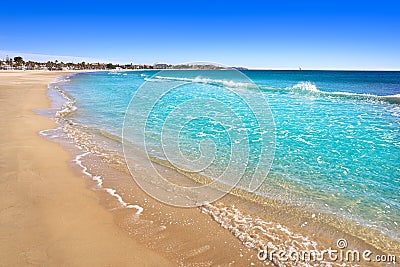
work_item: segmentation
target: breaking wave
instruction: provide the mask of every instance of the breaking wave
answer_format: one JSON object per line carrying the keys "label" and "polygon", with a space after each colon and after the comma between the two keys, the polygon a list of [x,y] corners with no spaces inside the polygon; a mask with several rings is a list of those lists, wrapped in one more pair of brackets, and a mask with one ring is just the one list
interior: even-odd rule
{"label": "breaking wave", "polygon": [[264,91],[285,91],[297,93],[312,94],[321,95],[319,96],[335,97],[351,99],[356,99],[374,101],[383,101],[392,104],[400,104],[400,94],[384,96],[369,94],[364,94],[345,92],[338,91],[334,92],[323,91],[318,88],[314,82],[308,81],[301,81],[292,86],[284,88],[262,85],[256,85],[251,83],[229,80],[213,79],[200,77],[190,78],[183,77],[179,77],[159,76],[157,75],[151,78],[143,78],[147,81],[155,82],[156,81],[184,81],[190,83],[199,83],[215,85],[220,86],[225,86],[231,88],[236,88],[249,89],[257,87]]}

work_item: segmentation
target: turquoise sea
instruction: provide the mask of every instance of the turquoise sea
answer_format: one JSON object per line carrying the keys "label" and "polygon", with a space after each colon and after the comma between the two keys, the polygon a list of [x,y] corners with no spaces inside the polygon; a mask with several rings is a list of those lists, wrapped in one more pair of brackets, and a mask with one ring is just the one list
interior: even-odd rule
{"label": "turquoise sea", "polygon": [[[188,159],[181,167],[198,169],[200,174],[217,179],[223,175],[228,165],[232,173],[240,174],[245,182],[238,185],[242,190],[248,189],[253,194],[307,208],[312,211],[334,215],[375,230],[400,242],[400,72],[346,71],[285,71],[247,70],[239,74],[235,71],[219,70],[167,70],[160,72],[153,70],[145,71],[83,73],[63,78],[57,85],[71,102],[68,113],[69,120],[117,140],[122,139],[124,116],[129,117],[129,130],[124,136],[130,144],[140,146],[140,137],[130,133],[140,132],[141,123],[145,122],[146,148],[150,158],[177,163],[181,158]],[[255,189],[248,186],[250,180],[255,174],[262,183]],[[159,88],[169,88],[154,102],[152,96]],[[268,125],[266,131],[260,130],[260,113]],[[241,166],[243,155],[236,154],[247,150],[246,164]],[[136,93],[145,82],[148,90],[141,94]],[[141,112],[147,107],[151,107],[148,114]],[[208,145],[204,140],[211,141],[213,145]],[[242,143],[243,133],[247,139]],[[266,108],[259,103],[268,103]],[[236,160],[229,166],[232,157]],[[246,102],[240,96],[246,96]],[[220,181],[227,184],[231,181]]]}

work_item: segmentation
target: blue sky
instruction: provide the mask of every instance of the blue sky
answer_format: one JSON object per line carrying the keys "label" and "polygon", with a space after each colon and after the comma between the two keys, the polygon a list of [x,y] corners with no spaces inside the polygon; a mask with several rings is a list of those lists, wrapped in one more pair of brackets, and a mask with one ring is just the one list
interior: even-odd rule
{"label": "blue sky", "polygon": [[300,66],[304,69],[400,69],[400,5],[393,1],[293,1],[289,0],[263,1],[189,1],[80,1],[71,0],[66,2],[58,1],[6,1],[0,4],[0,56],[21,54],[25,59],[51,59],[81,61],[79,60],[125,63],[151,63],[159,62],[178,63],[196,61],[210,61],[232,66],[243,66],[251,68],[296,69]]}

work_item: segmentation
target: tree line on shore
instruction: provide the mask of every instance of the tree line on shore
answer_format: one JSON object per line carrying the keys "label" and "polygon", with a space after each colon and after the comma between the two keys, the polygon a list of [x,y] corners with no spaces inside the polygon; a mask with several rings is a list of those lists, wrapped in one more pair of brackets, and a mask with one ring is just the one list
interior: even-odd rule
{"label": "tree line on shore", "polygon": [[13,58],[6,57],[4,60],[0,60],[0,69],[7,70],[7,69],[14,70],[67,70],[100,69],[105,69],[103,70],[112,69],[152,69],[154,65],[136,64],[126,64],[100,63],[101,62],[93,63],[89,63],[83,61],[79,63],[69,62],[65,63],[57,60],[53,61],[42,62],[32,61],[25,61],[21,56],[17,56]]}
{"label": "tree line on shore", "polygon": [[59,62],[58,60],[52,61],[42,62],[30,61],[25,61],[21,56],[17,56],[13,58],[9,58],[8,55],[4,60],[0,59],[0,70],[111,70],[115,69],[119,70],[128,69],[227,69],[223,67],[210,64],[179,64],[177,65],[161,63],[156,63],[152,65],[148,64],[124,64],[102,63],[99,62],[95,63],[88,63],[83,61],[79,63],[67,62],[69,63]]}

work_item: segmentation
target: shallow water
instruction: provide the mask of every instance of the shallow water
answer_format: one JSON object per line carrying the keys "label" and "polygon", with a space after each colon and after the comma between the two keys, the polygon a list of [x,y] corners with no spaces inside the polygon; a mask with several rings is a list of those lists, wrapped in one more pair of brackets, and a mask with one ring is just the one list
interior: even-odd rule
{"label": "shallow water", "polygon": [[[213,153],[213,161],[199,172],[203,176],[218,179],[223,173],[232,157],[232,145],[244,135],[245,141],[237,144],[241,152],[247,150],[246,167],[236,164],[233,172],[242,172],[244,178],[236,194],[260,203],[277,200],[291,207],[298,207],[312,214],[322,214],[337,217],[338,221],[346,220],[339,227],[351,229],[355,224],[375,231],[364,235],[363,240],[378,233],[400,242],[400,198],[398,192],[400,188],[399,162],[400,148],[400,108],[399,104],[400,72],[244,71],[249,78],[225,71],[166,71],[159,73],[151,71],[87,73],[66,77],[54,85],[53,93],[60,92],[67,101],[57,116],[64,130],[79,146],[92,153],[102,156],[115,165],[124,164],[121,144],[124,115],[137,115],[134,121],[140,121],[140,109],[127,109],[130,101],[141,85],[147,80],[149,88],[168,87],[175,83],[179,85],[156,102],[146,120],[146,149],[153,160],[165,165],[172,161],[179,168],[195,168],[201,156]],[[239,96],[248,96],[255,103],[247,103],[252,107],[259,105],[253,96],[257,94],[259,89],[268,104],[267,114],[272,114],[274,130],[260,131],[259,119]],[[245,192],[257,167],[259,172],[268,175],[256,191]],[[179,153],[166,155],[161,145],[172,143],[179,132]],[[262,148],[275,152],[273,161],[261,162]],[[173,117],[169,125],[179,125],[176,130],[162,131],[169,116]],[[205,205],[203,211],[215,217],[217,206]],[[124,136],[130,144],[137,145],[139,139],[134,134]],[[216,146],[199,146],[202,140],[211,140]],[[235,209],[225,207],[224,215],[235,214]],[[118,192],[109,188],[109,193],[118,199]],[[182,155],[191,161],[183,163],[178,161]],[[385,249],[385,241],[380,241],[379,249]],[[180,110],[179,116],[172,116],[175,110]],[[146,105],[146,93],[141,100]],[[191,102],[201,99],[197,106]],[[227,185],[232,181],[222,180]],[[121,204],[132,205],[122,200]],[[230,112],[223,113],[228,106]],[[208,116],[198,116],[204,112]],[[228,114],[236,115],[233,119]]]}

